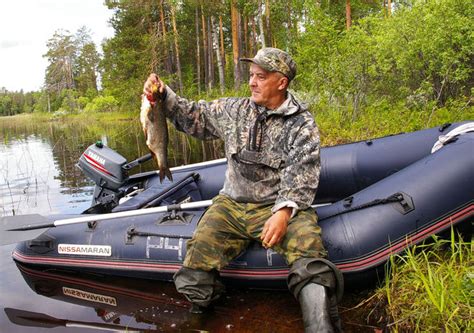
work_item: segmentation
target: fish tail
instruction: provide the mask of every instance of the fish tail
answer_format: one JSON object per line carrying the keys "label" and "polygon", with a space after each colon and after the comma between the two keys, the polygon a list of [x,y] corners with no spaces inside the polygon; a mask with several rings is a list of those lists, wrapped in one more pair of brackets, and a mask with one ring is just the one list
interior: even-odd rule
{"label": "fish tail", "polygon": [[159,174],[160,178],[160,183],[162,183],[165,177],[165,176],[171,181],[173,181],[173,178],[170,169],[166,167],[161,167],[160,170]]}

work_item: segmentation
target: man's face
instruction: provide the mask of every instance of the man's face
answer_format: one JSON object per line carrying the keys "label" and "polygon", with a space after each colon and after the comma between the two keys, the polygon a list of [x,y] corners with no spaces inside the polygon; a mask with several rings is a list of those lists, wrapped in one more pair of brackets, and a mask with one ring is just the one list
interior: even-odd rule
{"label": "man's face", "polygon": [[251,99],[257,104],[272,109],[277,107],[282,103],[281,98],[284,101],[288,81],[285,76],[278,72],[269,72],[257,65],[252,63],[250,67],[249,85],[251,92]]}

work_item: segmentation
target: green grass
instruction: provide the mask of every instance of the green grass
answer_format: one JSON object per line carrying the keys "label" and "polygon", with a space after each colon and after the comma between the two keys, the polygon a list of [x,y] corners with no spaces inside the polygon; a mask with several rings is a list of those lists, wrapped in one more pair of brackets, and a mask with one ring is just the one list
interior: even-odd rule
{"label": "green grass", "polygon": [[472,241],[456,240],[452,231],[451,240],[442,240],[434,237],[434,243],[414,246],[402,255],[396,255],[391,258],[390,272],[386,277],[385,285],[376,291],[376,298],[385,300],[385,310],[388,322],[387,327],[390,331],[399,332],[474,332],[473,318],[474,296],[474,274]]}

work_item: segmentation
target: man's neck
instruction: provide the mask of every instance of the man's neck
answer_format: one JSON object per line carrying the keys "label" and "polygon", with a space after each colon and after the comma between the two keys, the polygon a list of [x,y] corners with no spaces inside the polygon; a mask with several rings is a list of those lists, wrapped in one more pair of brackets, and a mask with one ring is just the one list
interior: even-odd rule
{"label": "man's neck", "polygon": [[277,96],[266,103],[264,104],[266,105],[260,105],[270,110],[274,110],[281,106],[285,101],[287,98],[287,93],[285,92],[286,93]]}

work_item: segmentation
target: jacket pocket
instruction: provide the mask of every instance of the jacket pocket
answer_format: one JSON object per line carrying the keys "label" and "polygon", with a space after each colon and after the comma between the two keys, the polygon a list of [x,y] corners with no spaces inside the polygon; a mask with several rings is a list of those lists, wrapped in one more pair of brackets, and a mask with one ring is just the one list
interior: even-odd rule
{"label": "jacket pocket", "polygon": [[279,169],[283,162],[281,156],[272,152],[267,151],[265,152],[259,151],[255,151],[243,149],[236,155],[240,163],[257,165],[269,167],[273,169]]}

